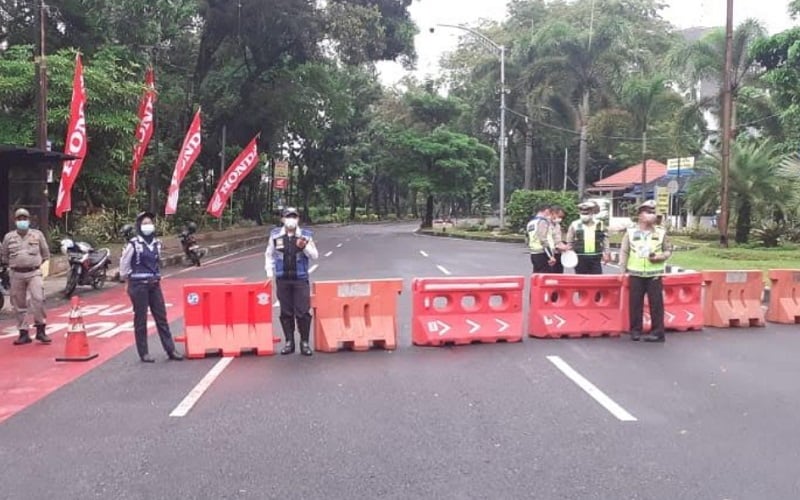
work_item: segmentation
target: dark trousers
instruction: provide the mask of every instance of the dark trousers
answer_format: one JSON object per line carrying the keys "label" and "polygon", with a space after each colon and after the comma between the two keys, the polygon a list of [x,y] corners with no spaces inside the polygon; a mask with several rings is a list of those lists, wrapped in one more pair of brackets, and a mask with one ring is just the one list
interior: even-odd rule
{"label": "dark trousers", "polygon": [[550,266],[549,259],[546,253],[539,253],[535,254],[531,254],[531,261],[533,268],[533,273],[546,274],[562,274],[564,270],[560,260],[560,255],[556,253],[556,263]]}
{"label": "dark trousers", "polygon": [[629,276],[630,300],[629,304],[630,320],[630,327],[631,333],[642,333],[643,325],[643,317],[644,297],[647,296],[650,308],[651,326],[651,334],[662,337],[664,336],[664,316],[663,287],[661,277],[646,277]]}
{"label": "dark trousers", "polygon": [[590,275],[596,275],[603,274],[602,264],[600,255],[578,255],[578,263],[575,269],[575,274]]}
{"label": "dark trousers", "polygon": [[156,325],[160,340],[164,351],[169,354],[175,352],[175,345],[168,324],[165,302],[159,281],[151,281],[138,280],[129,282],[128,293],[134,309],[134,331],[137,350],[140,357],[147,355],[149,351],[147,336],[147,312],[149,307]]}
{"label": "dark trousers", "polygon": [[295,320],[301,337],[301,341],[309,342],[311,321],[310,306],[310,285],[308,280],[284,279],[278,278],[276,282],[278,299],[280,303],[280,320],[286,341],[294,343]]}

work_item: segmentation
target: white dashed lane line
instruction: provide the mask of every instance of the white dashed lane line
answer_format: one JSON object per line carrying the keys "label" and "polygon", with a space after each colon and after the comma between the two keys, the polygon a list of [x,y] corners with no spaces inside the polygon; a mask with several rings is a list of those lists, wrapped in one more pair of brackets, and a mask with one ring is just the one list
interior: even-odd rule
{"label": "white dashed lane line", "polygon": [[576,371],[558,356],[547,356],[547,359],[554,365],[567,377],[582,389],[619,420],[628,422],[633,421],[637,421],[637,419],[609,397],[593,384]]}
{"label": "white dashed lane line", "polygon": [[336,245],[336,248],[341,248],[343,245],[343,243],[340,243]]}
{"label": "white dashed lane line", "polygon": [[171,417],[185,417],[188,413],[212,384],[235,358],[231,357],[224,357],[217,362],[210,370],[169,415]]}
{"label": "white dashed lane line", "polygon": [[452,273],[441,265],[437,265],[436,267],[444,274],[447,275],[451,275]]}
{"label": "white dashed lane line", "polygon": [[326,257],[330,257],[333,253],[333,251],[329,251],[325,254],[323,255]]}
{"label": "white dashed lane line", "polygon": [[429,253],[428,255],[425,251],[421,250],[419,252],[422,256],[427,257],[429,257]]}
{"label": "white dashed lane line", "polygon": [[318,264],[314,264],[309,270],[309,274],[314,272],[318,267]]}

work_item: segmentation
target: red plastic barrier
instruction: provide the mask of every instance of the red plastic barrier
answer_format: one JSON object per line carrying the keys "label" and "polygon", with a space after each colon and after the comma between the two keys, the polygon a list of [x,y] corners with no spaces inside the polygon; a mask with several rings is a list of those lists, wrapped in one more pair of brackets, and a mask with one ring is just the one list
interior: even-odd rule
{"label": "red plastic barrier", "polygon": [[[704,318],[702,297],[703,291],[703,273],[679,273],[662,276],[664,304],[664,324],[666,330],[683,332],[688,331],[702,330],[704,325]],[[629,288],[627,275],[625,281],[623,304],[624,309],[625,331],[629,331]],[[649,302],[645,296],[643,331],[648,333],[652,327],[649,309]]]}
{"label": "red plastic barrier", "polygon": [[260,356],[274,354],[274,344],[276,340],[272,333],[272,295],[271,284],[255,283],[225,284],[217,283],[204,283],[183,286],[183,302],[185,335],[175,340],[185,343],[186,358],[202,358],[209,354],[221,354],[225,356],[240,356],[242,352],[253,351]]}
{"label": "red plastic barrier", "polygon": [[763,276],[761,271],[707,271],[702,274],[706,285],[704,296],[704,307],[705,325],[719,328],[740,327],[765,327],[765,314],[761,307],[763,290]]}
{"label": "red plastic barrier", "polygon": [[767,321],[786,324],[796,324],[800,323],[800,270],[792,269],[775,269],[769,271],[769,276],[772,286],[771,285],[769,306],[766,317]]}
{"label": "red plastic barrier", "polygon": [[531,337],[544,338],[618,336],[625,330],[627,321],[624,312],[628,309],[622,304],[623,275],[578,275],[534,274],[531,278],[531,289],[528,331]]}
{"label": "red plastic barrier", "polygon": [[436,346],[447,344],[463,345],[473,343],[488,343],[500,341],[520,342],[523,335],[523,304],[524,276],[505,277],[427,278],[416,278],[412,281],[413,309],[412,340],[415,345]]}

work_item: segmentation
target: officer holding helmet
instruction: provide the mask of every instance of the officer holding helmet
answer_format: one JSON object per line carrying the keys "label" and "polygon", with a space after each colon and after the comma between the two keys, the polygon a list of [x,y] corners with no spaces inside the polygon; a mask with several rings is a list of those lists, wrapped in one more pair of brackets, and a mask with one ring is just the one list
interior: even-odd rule
{"label": "officer holding helmet", "polygon": [[607,233],[602,221],[596,220],[595,216],[599,211],[599,207],[595,202],[587,201],[579,205],[580,219],[573,222],[568,229],[567,236],[567,242],[570,247],[578,256],[578,263],[575,269],[575,274],[588,274],[597,275],[603,273],[602,264],[610,262],[610,246]]}
{"label": "officer holding helmet", "polygon": [[[635,227],[629,228],[623,238],[620,251],[620,266],[628,274],[630,295],[629,304],[631,339],[635,341],[642,339],[649,342],[665,342],[663,290],[662,277],[665,272],[665,263],[671,255],[671,246],[668,241],[665,229],[656,225],[656,202],[650,199],[638,206],[638,223]],[[644,298],[646,294],[649,302],[652,328],[650,333],[642,338]]]}
{"label": "officer holding helmet", "polygon": [[10,298],[16,313],[19,336],[14,342],[14,346],[32,343],[27,327],[26,318],[28,307],[28,294],[30,294],[30,307],[34,320],[37,341],[48,345],[52,341],[46,333],[46,313],[44,303],[44,289],[41,265],[50,258],[49,248],[44,234],[38,230],[30,228],[30,213],[25,208],[18,208],[15,213],[16,230],[6,234],[0,247],[0,265],[8,266],[10,270]]}
{"label": "officer holding helmet", "polygon": [[286,208],[283,213],[283,226],[271,231],[265,255],[265,267],[268,283],[274,276],[276,280],[277,296],[280,303],[280,320],[285,338],[285,345],[281,351],[282,355],[295,353],[295,323],[299,331],[301,340],[300,351],[303,356],[312,356],[312,351],[309,344],[311,322],[310,305],[309,260],[318,258],[318,252],[313,239],[313,233],[309,230],[299,228],[299,212],[294,208]]}

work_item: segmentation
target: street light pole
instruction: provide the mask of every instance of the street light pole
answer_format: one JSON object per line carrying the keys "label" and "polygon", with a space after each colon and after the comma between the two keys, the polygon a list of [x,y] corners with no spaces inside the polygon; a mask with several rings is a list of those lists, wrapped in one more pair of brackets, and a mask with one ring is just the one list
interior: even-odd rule
{"label": "street light pole", "polygon": [[[483,34],[471,28],[461,25],[438,24],[435,26],[457,29],[467,32],[475,36],[491,47],[499,54],[500,60],[500,84],[501,88],[500,109],[500,135],[498,143],[500,159],[499,201],[500,209],[500,228],[505,228],[505,145],[506,141],[505,128],[505,119],[506,103],[505,96],[506,92],[505,83],[505,46],[498,44]],[[430,32],[434,32],[433,28],[431,28]]]}
{"label": "street light pole", "polygon": [[723,87],[722,141],[721,190],[721,197],[720,218],[718,225],[720,232],[720,247],[728,248],[729,194],[729,182],[730,154],[732,135],[732,91],[731,86],[732,56],[733,20],[733,0],[727,0],[726,41],[724,78]]}

